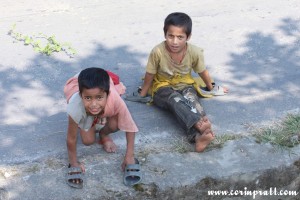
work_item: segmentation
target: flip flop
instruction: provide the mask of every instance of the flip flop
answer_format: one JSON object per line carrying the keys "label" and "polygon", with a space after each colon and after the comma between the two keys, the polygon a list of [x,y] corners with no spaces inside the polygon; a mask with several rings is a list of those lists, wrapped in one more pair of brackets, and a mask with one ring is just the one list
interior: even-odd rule
{"label": "flip flop", "polygon": [[146,96],[144,97],[140,96],[139,92],[134,92],[132,96],[128,96],[128,94],[125,98],[125,100],[130,101],[144,103],[149,103],[151,101],[151,97],[150,96]]}
{"label": "flip flop", "polygon": [[212,94],[215,96],[222,96],[226,94],[225,92],[224,94],[224,88],[222,86],[216,85],[215,85],[212,91]]}
{"label": "flip flop", "polygon": [[[72,187],[74,188],[81,189],[83,188],[83,179],[82,175],[83,177],[82,171],[80,167],[71,167],[70,164],[68,168],[67,179],[67,184]],[[75,180],[78,179],[80,180],[79,183],[74,183],[73,180]]]}
{"label": "flip flop", "polygon": [[142,180],[141,166],[140,166],[139,162],[135,157],[135,164],[130,164],[125,167],[124,178],[124,184],[128,186],[133,186],[140,183]]}
{"label": "flip flop", "polygon": [[206,95],[221,96],[226,95],[225,91],[224,93],[224,88],[221,86],[214,84],[213,83],[214,88],[210,91],[206,88],[208,87],[200,87],[201,92]]}

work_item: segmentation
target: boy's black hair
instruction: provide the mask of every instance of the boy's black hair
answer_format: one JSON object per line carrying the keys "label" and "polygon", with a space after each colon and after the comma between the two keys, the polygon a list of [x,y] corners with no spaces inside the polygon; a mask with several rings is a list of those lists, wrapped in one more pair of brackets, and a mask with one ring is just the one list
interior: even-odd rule
{"label": "boy's black hair", "polygon": [[100,68],[93,67],[91,68],[87,68],[81,71],[78,77],[79,91],[81,95],[83,91],[83,89],[91,89],[96,88],[103,89],[107,94],[109,93],[110,83],[109,75],[108,74],[104,69]]}
{"label": "boy's black hair", "polygon": [[164,28],[163,28],[165,36],[166,36],[169,26],[171,25],[184,28],[185,32],[188,38],[191,34],[192,30],[192,21],[190,17],[187,14],[179,12],[175,12],[170,14],[166,17],[166,18],[164,22]]}

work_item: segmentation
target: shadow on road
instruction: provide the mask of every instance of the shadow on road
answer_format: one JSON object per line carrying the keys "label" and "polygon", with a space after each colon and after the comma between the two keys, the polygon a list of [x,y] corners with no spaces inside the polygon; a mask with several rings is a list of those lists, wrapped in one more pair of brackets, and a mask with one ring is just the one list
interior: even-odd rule
{"label": "shadow on road", "polygon": [[[140,79],[144,73],[145,67],[141,65],[140,59],[147,57],[147,55],[129,51],[127,46],[121,46],[111,49],[106,47],[99,43],[95,43],[95,51],[91,55],[74,62],[65,62],[53,57],[38,55],[28,63],[24,69],[18,70],[12,66],[4,66],[0,71],[1,80],[0,85],[0,106],[3,110],[0,114],[0,162],[2,166],[30,161],[43,156],[65,151],[65,134],[67,126],[65,107],[65,100],[63,94],[63,87],[67,79],[84,68],[95,66],[110,70],[120,75],[122,81],[127,87],[128,92],[133,92],[140,83]],[[247,121],[258,122],[265,118],[269,118],[287,110],[299,107],[300,88],[300,50],[299,20],[284,18],[277,30],[282,37],[278,38],[273,35],[260,32],[249,33],[245,44],[241,44],[245,51],[238,54],[234,53],[230,54],[232,59],[228,64],[230,68],[228,72],[231,78],[224,83],[233,88],[229,98],[222,102],[215,98],[211,101],[205,101],[205,110],[210,114],[217,125],[240,123]],[[154,113],[153,109],[142,105],[128,102],[129,108],[147,116],[137,119],[137,124],[142,131],[152,131],[151,126],[159,126],[166,131],[170,128],[163,126],[169,119],[159,116],[164,112]],[[146,121],[154,120],[157,125],[150,124],[145,128]],[[221,114],[224,121],[218,122]],[[235,113],[240,113],[243,117],[237,117]],[[176,127],[175,121],[170,121]],[[22,44],[15,44],[16,48]]]}

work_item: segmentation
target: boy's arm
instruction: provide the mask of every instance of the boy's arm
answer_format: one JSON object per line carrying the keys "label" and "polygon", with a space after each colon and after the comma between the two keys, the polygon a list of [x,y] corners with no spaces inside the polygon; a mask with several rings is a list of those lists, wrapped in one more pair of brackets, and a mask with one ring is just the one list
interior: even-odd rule
{"label": "boy's arm", "polygon": [[124,170],[126,166],[126,165],[130,164],[134,164],[135,163],[134,158],[134,147],[135,133],[133,132],[126,132],[127,147],[125,156],[124,160],[122,164],[122,169]]}
{"label": "boy's arm", "polygon": [[[212,85],[212,81],[209,73],[208,70],[205,69],[203,72],[197,74],[199,74],[199,75],[202,79],[206,85],[207,89],[210,91],[214,89],[214,86]],[[228,91],[229,91],[227,87],[221,87],[224,93],[228,93]],[[219,89],[219,86],[218,87]]]}
{"label": "boy's arm", "polygon": [[76,146],[77,142],[77,132],[78,126],[74,120],[69,116],[68,117],[68,123],[67,140],[67,145],[69,161],[72,167],[73,166],[79,166],[79,164],[77,160]]}
{"label": "boy's arm", "polygon": [[145,97],[147,95],[148,91],[151,86],[155,75],[150,73],[146,72],[145,76],[144,81],[140,95],[140,96]]}
{"label": "boy's arm", "polygon": [[201,77],[209,91],[211,91],[213,88],[212,81],[209,73],[207,69],[206,69],[200,73],[197,74]]}

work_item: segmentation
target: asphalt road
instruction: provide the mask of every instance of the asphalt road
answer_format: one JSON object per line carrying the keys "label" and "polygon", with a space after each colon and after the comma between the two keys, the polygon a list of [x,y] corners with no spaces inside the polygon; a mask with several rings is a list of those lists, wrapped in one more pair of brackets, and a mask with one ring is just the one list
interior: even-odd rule
{"label": "asphalt road", "polygon": [[[135,1],[78,1],[56,0],[49,2],[42,2],[30,0],[13,2],[0,1],[0,122],[0,165],[2,169],[60,155],[61,159],[67,162],[65,141],[67,124],[66,103],[63,94],[63,87],[67,79],[82,69],[93,66],[102,67],[119,74],[130,95],[140,85],[149,53],[153,47],[164,39],[162,28],[164,18],[170,13],[176,11],[186,12],[193,19],[193,30],[190,42],[203,48],[207,67],[216,82],[229,88],[230,93],[224,96],[201,100],[207,113],[213,123],[215,134],[241,134],[247,132],[248,125],[257,126],[282,118],[289,112],[299,113],[300,103],[300,37],[299,33],[300,27],[299,9],[300,3],[296,0],[280,1],[217,1],[201,2],[196,0],[180,1],[149,1],[145,2]],[[182,137],[182,131],[171,115],[154,107],[131,102],[126,102],[140,130],[136,142],[138,147],[143,147],[145,144],[163,146],[170,141],[170,137]],[[35,52],[31,46],[15,40],[8,33],[14,23],[16,32],[31,36],[41,33],[50,36],[55,36],[60,43],[68,42],[77,52],[73,58],[62,52],[48,56]],[[124,148],[124,135],[120,133],[113,136],[122,151]]]}

